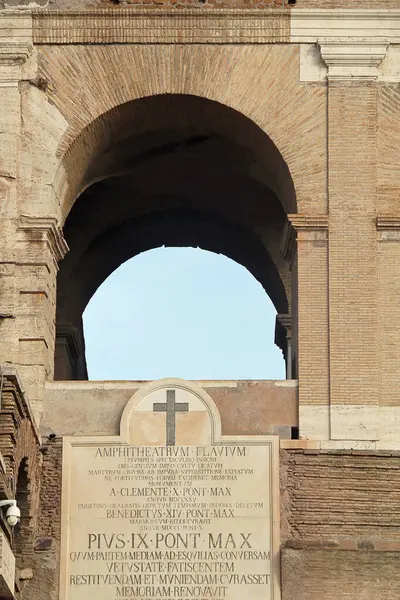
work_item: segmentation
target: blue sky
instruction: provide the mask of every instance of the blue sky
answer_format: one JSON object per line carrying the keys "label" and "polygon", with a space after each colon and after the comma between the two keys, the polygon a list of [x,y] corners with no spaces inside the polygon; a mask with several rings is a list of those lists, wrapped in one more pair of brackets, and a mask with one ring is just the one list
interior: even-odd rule
{"label": "blue sky", "polygon": [[224,256],[192,248],[159,248],[144,253],[124,263],[103,283],[91,300],[84,314],[84,323],[89,379],[131,380],[138,379],[151,380],[166,377],[178,377],[189,379],[284,379],[284,364],[281,352],[274,344],[275,310],[269,298],[261,286],[247,270]]}

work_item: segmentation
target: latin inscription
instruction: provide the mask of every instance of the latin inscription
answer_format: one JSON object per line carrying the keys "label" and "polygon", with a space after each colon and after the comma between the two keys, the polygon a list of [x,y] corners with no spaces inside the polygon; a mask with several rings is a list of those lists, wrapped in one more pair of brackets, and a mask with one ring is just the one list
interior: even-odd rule
{"label": "latin inscription", "polygon": [[82,600],[92,596],[99,600],[125,600],[129,598],[144,600],[178,599],[217,600],[246,598],[253,600],[268,600],[274,598],[271,578],[272,546],[271,529],[270,448],[266,445],[221,445],[214,446],[106,446],[71,447],[71,494],[66,583],[68,600]]}

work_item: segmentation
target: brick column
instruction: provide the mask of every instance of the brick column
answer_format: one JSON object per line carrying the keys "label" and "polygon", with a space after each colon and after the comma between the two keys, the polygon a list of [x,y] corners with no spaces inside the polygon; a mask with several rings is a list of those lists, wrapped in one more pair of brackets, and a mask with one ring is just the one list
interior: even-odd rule
{"label": "brick column", "polygon": [[385,55],[386,44],[369,44],[366,40],[349,44],[321,44],[322,55],[328,66],[328,185],[329,207],[329,335],[330,357],[330,436],[332,440],[375,440],[379,437],[378,416],[378,359],[377,267],[376,205],[377,199],[377,90],[376,85],[377,67]]}
{"label": "brick column", "polygon": [[293,290],[294,302],[293,319],[292,328],[295,333],[293,340],[297,366],[296,370],[299,383],[299,437],[320,440],[329,440],[329,358],[328,333],[328,217],[324,215],[310,215],[294,214],[288,216],[289,221],[284,234],[282,250],[287,259],[291,260],[291,267],[297,281],[297,292]]}

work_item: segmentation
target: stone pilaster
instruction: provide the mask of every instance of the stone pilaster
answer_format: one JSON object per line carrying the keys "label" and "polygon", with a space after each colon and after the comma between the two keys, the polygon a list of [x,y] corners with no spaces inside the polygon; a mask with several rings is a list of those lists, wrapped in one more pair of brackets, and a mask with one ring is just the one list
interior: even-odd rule
{"label": "stone pilaster", "polygon": [[[55,218],[29,216],[34,210],[30,209],[23,214],[26,201],[35,208],[38,203],[44,205],[46,194],[54,195],[50,185],[34,186],[35,176],[43,162],[39,148],[31,148],[30,141],[43,138],[43,127],[39,124],[25,135],[31,119],[30,96],[42,94],[35,84],[36,68],[36,56],[33,44],[32,17],[29,12],[15,11],[0,12],[0,103],[2,107],[0,119],[0,272],[2,276],[0,294],[0,363],[16,365],[35,415],[39,419],[45,378],[52,376],[55,332],[54,320],[55,286],[58,261],[63,257],[67,249]],[[36,121],[41,113],[37,107],[35,114]],[[43,146],[47,146],[52,136],[48,136]],[[48,210],[42,210],[41,215],[49,214]]]}
{"label": "stone pilaster", "polygon": [[24,75],[27,63],[33,51],[32,40],[32,25],[30,15],[23,16],[8,12],[1,16],[0,29],[0,201],[0,273],[1,277],[0,298],[0,363],[12,363],[18,352],[18,342],[16,334],[16,308],[18,301],[18,293],[15,279],[18,268],[15,252],[15,235],[18,216],[17,188],[19,139],[21,123],[21,107],[19,83]]}
{"label": "stone pilaster", "polygon": [[17,267],[16,284],[18,296],[15,307],[15,321],[14,334],[17,338],[18,345],[12,362],[17,365],[29,394],[29,398],[36,418],[40,412],[45,379],[53,377],[55,338],[55,319],[56,277],[58,269],[58,263],[69,250],[55,219],[47,217],[33,217],[22,215],[18,223],[16,239]]}

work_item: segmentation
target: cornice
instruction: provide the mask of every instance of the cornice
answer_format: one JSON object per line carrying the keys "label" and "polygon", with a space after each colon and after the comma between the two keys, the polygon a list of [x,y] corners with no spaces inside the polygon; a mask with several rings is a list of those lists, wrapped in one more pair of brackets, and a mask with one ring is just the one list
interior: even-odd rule
{"label": "cornice", "polygon": [[290,11],[281,9],[253,9],[169,8],[161,9],[152,7],[146,8],[130,7],[126,8],[86,8],[81,10],[59,11],[40,9],[32,10],[33,26],[33,38],[35,44],[86,44],[93,43],[110,44],[119,43],[142,44],[233,44],[288,43],[290,39]]}
{"label": "cornice", "polygon": [[306,44],[317,45],[321,53],[319,68],[314,63],[311,69],[301,61],[301,81],[322,81],[326,79],[326,64],[328,68],[328,79],[367,79],[383,81],[397,81],[399,76],[386,61],[380,68],[390,45],[400,44],[400,10],[396,9],[243,9],[134,7],[87,7],[77,10],[51,10],[39,8],[18,11],[9,9],[0,12],[0,64],[20,64],[29,57],[31,45],[106,44],[277,44],[291,43],[300,44],[303,50]]}
{"label": "cornice", "polygon": [[291,262],[294,254],[296,242],[296,233],[294,228],[288,219],[285,224],[281,242],[280,251],[283,258]]}
{"label": "cornice", "polygon": [[296,231],[305,230],[328,230],[329,216],[327,215],[317,215],[295,214],[288,214],[288,220],[293,227]]}
{"label": "cornice", "polygon": [[291,262],[295,253],[296,243],[301,240],[312,240],[318,238],[327,240],[329,219],[328,215],[316,215],[294,214],[288,214],[282,238],[280,251],[283,257],[290,262]]}
{"label": "cornice", "polygon": [[384,242],[400,242],[400,215],[379,215],[376,220],[376,224],[378,237],[379,241]]}
{"label": "cornice", "polygon": [[379,76],[379,67],[386,55],[388,46],[388,42],[365,38],[359,39],[354,38],[350,40],[346,39],[320,39],[318,42],[320,49],[322,58],[328,68],[328,77],[330,80],[339,79],[367,79],[376,80]]}
{"label": "cornice", "polygon": [[377,217],[376,222],[377,229],[382,231],[383,230],[389,231],[398,230],[400,231],[400,215],[381,215]]}
{"label": "cornice", "polygon": [[291,42],[303,44],[317,44],[320,50],[322,59],[328,68],[328,80],[377,80],[381,75],[379,67],[386,56],[389,45],[400,43],[400,10],[376,9],[342,9],[338,10],[322,9],[293,9],[291,13]]}
{"label": "cornice", "polygon": [[167,8],[131,6],[103,8],[92,7],[76,10],[50,10],[43,8],[18,10],[6,9],[0,12],[0,39],[12,29],[12,37],[23,38],[33,36],[35,44],[108,43],[248,43],[287,43],[314,44],[320,41],[362,39],[379,41],[383,43],[400,44],[400,9],[320,9],[314,8],[268,9]]}
{"label": "cornice", "polygon": [[317,43],[321,38],[334,40],[345,39],[350,40],[354,38],[388,42],[396,44],[400,42],[400,9],[291,9],[291,43]]}
{"label": "cornice", "polygon": [[19,41],[14,39],[8,40],[0,38],[0,66],[19,66],[26,62],[31,55],[33,50],[33,43],[26,41]]}
{"label": "cornice", "polygon": [[33,33],[34,44],[109,43],[212,43],[216,44],[257,43],[314,43],[338,40],[365,39],[395,44],[400,43],[400,10],[395,9],[259,9],[175,8],[137,7],[131,6],[103,8],[92,7],[76,10],[50,10],[43,8],[21,10],[7,9],[0,12],[0,40],[7,29],[13,31],[12,37],[29,37]]}
{"label": "cornice", "polygon": [[28,237],[29,241],[38,242],[45,242],[48,246],[56,262],[60,261],[65,255],[69,249],[63,235],[62,230],[58,227],[56,219],[49,217],[43,217],[39,218],[26,215],[22,215],[20,224],[18,229],[26,233]]}
{"label": "cornice", "polygon": [[24,64],[30,57],[33,53],[32,30],[32,19],[30,11],[0,10],[0,68],[5,67],[0,73],[0,80],[18,79],[18,69],[10,69],[9,67],[17,68]]}

